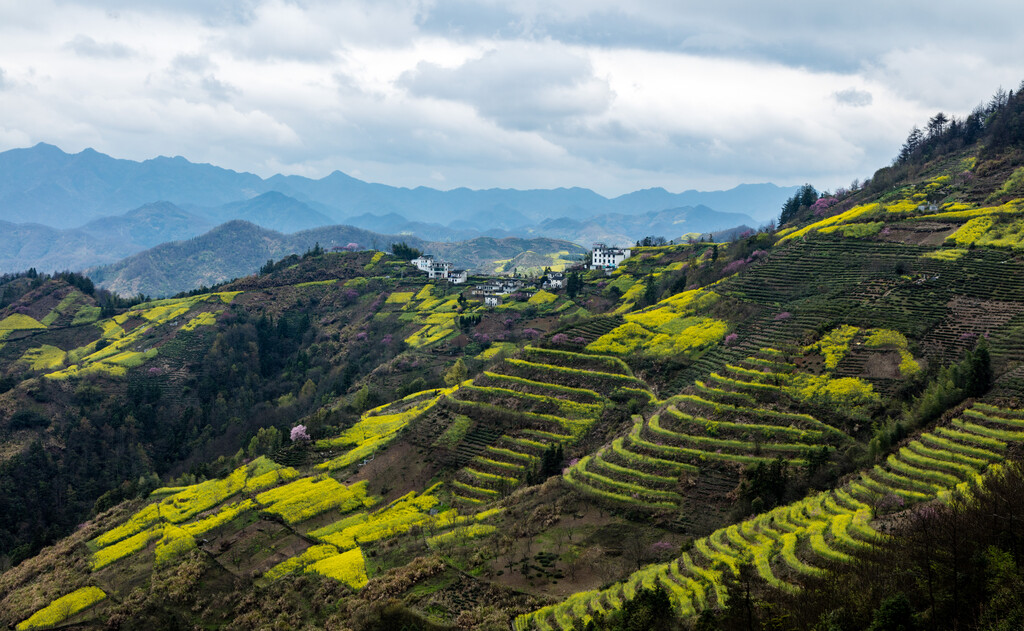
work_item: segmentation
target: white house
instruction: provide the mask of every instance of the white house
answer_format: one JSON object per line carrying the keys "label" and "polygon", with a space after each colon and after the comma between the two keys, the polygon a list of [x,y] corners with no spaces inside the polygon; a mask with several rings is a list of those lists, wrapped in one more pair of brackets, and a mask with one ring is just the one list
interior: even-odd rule
{"label": "white house", "polygon": [[422,255],[419,257],[411,260],[410,263],[419,270],[429,273],[434,264],[434,260],[433,256],[428,254],[429,255]]}
{"label": "white house", "polygon": [[565,273],[561,272],[550,272],[546,275],[546,279],[544,283],[544,288],[560,289],[565,287],[566,277]]}
{"label": "white house", "polygon": [[453,266],[450,262],[434,260],[432,265],[427,271],[430,279],[447,279],[453,270]]}
{"label": "white house", "polygon": [[494,294],[489,294],[484,296],[484,303],[486,307],[495,307],[501,304],[501,296]]}
{"label": "white house", "polygon": [[616,269],[623,261],[631,256],[631,250],[627,248],[608,247],[603,243],[596,243],[593,245],[590,269]]}
{"label": "white house", "polygon": [[448,281],[453,284],[463,284],[467,282],[468,278],[468,272],[465,270],[452,270],[448,276]]}

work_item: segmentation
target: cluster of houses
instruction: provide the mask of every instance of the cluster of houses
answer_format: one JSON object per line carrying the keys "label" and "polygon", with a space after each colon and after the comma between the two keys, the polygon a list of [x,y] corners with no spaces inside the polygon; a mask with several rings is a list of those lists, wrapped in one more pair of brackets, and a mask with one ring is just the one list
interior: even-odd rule
{"label": "cluster of houses", "polygon": [[[455,269],[451,263],[426,254],[409,261],[417,269],[427,273],[430,279],[446,280],[452,284],[463,284],[467,282],[468,274],[466,270]],[[503,297],[523,290],[527,284],[524,280],[510,278],[493,279],[487,283],[475,286],[472,294],[482,298],[486,306],[492,307],[500,305]],[[590,269],[612,271],[632,254],[629,248],[609,247],[602,243],[595,243],[592,251]],[[545,289],[565,289],[567,278],[565,272],[547,272],[541,287]]]}
{"label": "cluster of houses", "polygon": [[432,255],[426,254],[412,260],[411,264],[419,270],[427,272],[430,279],[439,279],[446,280],[452,284],[464,284],[468,279],[468,271],[455,269],[451,262],[433,258]]}

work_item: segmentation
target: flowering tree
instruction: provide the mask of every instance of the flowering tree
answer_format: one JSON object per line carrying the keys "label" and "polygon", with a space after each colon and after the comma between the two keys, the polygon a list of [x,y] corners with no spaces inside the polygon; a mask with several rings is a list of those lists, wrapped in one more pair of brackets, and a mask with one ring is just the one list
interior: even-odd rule
{"label": "flowering tree", "polygon": [[299,424],[292,428],[290,434],[290,438],[293,443],[303,442],[311,440],[305,425]]}
{"label": "flowering tree", "polygon": [[746,261],[741,259],[730,262],[723,270],[723,274],[728,275],[737,272],[741,269],[746,265]]}
{"label": "flowering tree", "polygon": [[826,215],[829,208],[835,205],[839,201],[834,197],[821,197],[810,206],[811,211],[815,217],[822,217]]}

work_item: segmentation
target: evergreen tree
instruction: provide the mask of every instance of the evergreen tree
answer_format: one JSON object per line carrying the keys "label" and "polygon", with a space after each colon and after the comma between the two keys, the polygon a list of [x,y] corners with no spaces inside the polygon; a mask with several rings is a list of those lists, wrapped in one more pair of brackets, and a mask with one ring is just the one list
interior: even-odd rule
{"label": "evergreen tree", "polygon": [[567,295],[571,298],[575,298],[576,296],[582,288],[583,284],[582,278],[578,272],[572,272],[568,274],[566,282]]}
{"label": "evergreen tree", "polygon": [[658,285],[653,276],[648,276],[646,280],[644,293],[642,299],[643,306],[648,306],[657,302],[659,294],[658,289]]}
{"label": "evergreen tree", "polygon": [[818,200],[818,194],[814,187],[809,184],[805,184],[790,198],[785,202],[782,208],[779,221],[780,226],[793,220],[803,210],[809,208]]}
{"label": "evergreen tree", "polygon": [[402,260],[410,261],[423,255],[419,249],[412,247],[403,241],[401,242],[393,243],[391,247],[392,253],[398,258]]}

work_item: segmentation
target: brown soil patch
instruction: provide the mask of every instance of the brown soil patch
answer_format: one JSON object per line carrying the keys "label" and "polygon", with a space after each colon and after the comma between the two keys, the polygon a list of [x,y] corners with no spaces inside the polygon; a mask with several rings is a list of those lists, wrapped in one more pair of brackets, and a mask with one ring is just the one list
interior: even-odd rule
{"label": "brown soil patch", "polygon": [[930,246],[942,246],[947,237],[957,230],[958,226],[944,223],[923,221],[919,222],[901,224],[897,227],[890,227],[878,235],[878,239],[889,242]]}
{"label": "brown soil patch", "polygon": [[869,353],[864,363],[864,376],[868,379],[898,379],[900,376],[899,366],[901,361],[901,355],[896,351]]}
{"label": "brown soil patch", "polygon": [[437,474],[437,466],[427,460],[425,449],[403,440],[392,445],[366,464],[357,468],[356,472],[346,481],[347,485],[362,480],[369,480],[369,489],[372,494],[381,495],[383,499],[382,504],[389,502],[411,491],[421,491],[429,486],[429,482]]}
{"label": "brown soil patch", "polygon": [[309,542],[292,532],[287,526],[271,521],[259,520],[231,535],[211,540],[200,547],[209,553],[227,570],[239,577],[251,577],[255,574],[264,572],[280,562],[300,554],[310,546]]}

